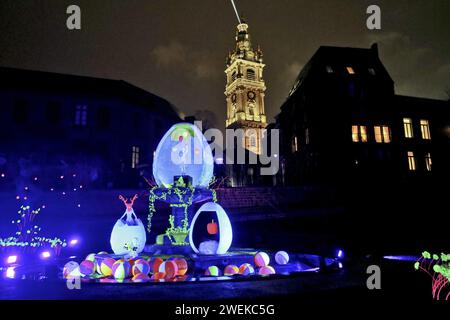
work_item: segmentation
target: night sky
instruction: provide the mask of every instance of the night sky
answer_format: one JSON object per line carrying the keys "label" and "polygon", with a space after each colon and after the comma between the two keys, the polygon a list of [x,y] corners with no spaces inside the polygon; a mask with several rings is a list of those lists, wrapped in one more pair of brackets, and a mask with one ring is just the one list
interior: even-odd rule
{"label": "night sky", "polygon": [[[57,0],[0,0],[0,65],[4,66],[117,79],[123,79],[169,100],[186,116],[202,111],[203,116],[216,117],[216,125],[223,129],[226,111],[224,94],[225,78],[224,70],[227,53],[234,48],[234,39],[237,20],[229,0]],[[450,1],[391,0],[387,1],[327,0],[302,1],[286,0],[236,0],[237,6],[249,24],[254,46],[260,44],[265,56],[265,76],[267,88],[266,109],[269,121],[273,120],[300,70],[320,45],[367,47],[375,41],[379,43],[381,58],[396,83],[397,93],[443,99],[447,97],[445,90],[450,87]],[[78,4],[82,10],[82,31],[69,31],[66,27],[66,7],[71,4]],[[366,7],[371,4],[378,4],[382,10],[382,31],[369,31],[366,27]]]}

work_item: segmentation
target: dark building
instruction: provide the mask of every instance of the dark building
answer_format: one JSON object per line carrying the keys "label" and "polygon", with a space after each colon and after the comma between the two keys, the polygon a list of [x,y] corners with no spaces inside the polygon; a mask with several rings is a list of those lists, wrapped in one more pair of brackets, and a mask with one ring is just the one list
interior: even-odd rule
{"label": "dark building", "polygon": [[286,185],[314,184],[335,186],[353,184],[372,184],[377,181],[383,184],[394,182],[406,182],[444,180],[448,177],[450,144],[449,131],[450,125],[449,102],[422,98],[399,96],[395,94],[394,82],[380,60],[377,47],[375,43],[370,49],[327,47],[320,47],[300,73],[277,118],[277,127],[281,130],[282,179]]}
{"label": "dark building", "polygon": [[[374,253],[395,252],[405,247],[418,248],[436,247],[444,249],[448,244],[448,235],[439,226],[448,224],[448,188],[450,160],[450,102],[421,98],[395,95],[394,82],[380,60],[376,43],[369,49],[328,47],[320,47],[300,73],[276,120],[280,133],[281,168],[278,178],[286,186],[300,186],[298,193],[302,198],[305,189],[313,191],[319,202],[319,206],[342,208],[344,213],[339,219],[343,221],[337,232],[348,235],[348,242],[343,245],[356,250],[370,250]],[[354,243],[364,244],[365,249],[356,249]]]}
{"label": "dark building", "polygon": [[154,152],[161,137],[170,126],[180,120],[172,105],[164,99],[134,86],[124,81],[6,68],[0,68],[0,172],[8,172],[9,183],[15,183],[16,178],[27,180],[34,176],[42,177],[77,173],[80,180],[85,180],[99,187],[136,187],[144,181],[141,174],[151,177],[151,168]]}

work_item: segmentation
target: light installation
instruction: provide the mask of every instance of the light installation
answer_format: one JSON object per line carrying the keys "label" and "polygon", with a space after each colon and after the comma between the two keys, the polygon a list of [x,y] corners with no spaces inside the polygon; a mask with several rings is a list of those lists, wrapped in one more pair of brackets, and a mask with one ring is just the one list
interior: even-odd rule
{"label": "light installation", "polygon": [[122,200],[125,205],[126,209],[125,213],[117,221],[113,228],[110,239],[111,247],[115,254],[125,254],[136,255],[142,252],[145,246],[146,240],[146,231],[140,219],[138,219],[133,209],[134,202],[138,198],[136,194],[131,200],[127,199],[120,195],[118,199]]}
{"label": "light installation", "polygon": [[189,176],[192,180],[193,187],[208,187],[213,175],[213,158],[211,149],[207,141],[199,129],[194,125],[187,123],[180,123],[171,127],[161,140],[156,151],[153,164],[153,175],[158,186],[167,188],[174,185],[174,177]]}

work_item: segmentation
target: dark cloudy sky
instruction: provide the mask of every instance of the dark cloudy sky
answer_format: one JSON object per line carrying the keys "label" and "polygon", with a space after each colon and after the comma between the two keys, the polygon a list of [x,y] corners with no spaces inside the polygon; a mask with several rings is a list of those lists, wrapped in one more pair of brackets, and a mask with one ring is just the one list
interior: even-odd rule
{"label": "dark cloudy sky", "polygon": [[[234,38],[237,21],[229,0],[0,0],[0,65],[5,66],[119,79],[123,79],[165,98],[175,104],[184,114],[189,115],[199,110],[210,110],[216,114],[219,128],[223,126],[225,115],[224,84],[224,65],[227,52],[234,47]],[[375,41],[379,42],[381,58],[396,83],[396,91],[401,94],[430,97],[442,99],[446,98],[445,89],[450,87],[450,0],[397,0],[393,1],[337,0],[236,0],[237,5],[246,18],[255,46],[258,42],[265,53],[267,94],[266,108],[270,121],[278,111],[299,71],[320,45],[368,47]],[[378,4],[382,10],[382,31],[370,31],[365,28],[366,9],[369,4]],[[66,7],[71,4],[79,4],[82,10],[82,31],[68,31],[66,27]]]}

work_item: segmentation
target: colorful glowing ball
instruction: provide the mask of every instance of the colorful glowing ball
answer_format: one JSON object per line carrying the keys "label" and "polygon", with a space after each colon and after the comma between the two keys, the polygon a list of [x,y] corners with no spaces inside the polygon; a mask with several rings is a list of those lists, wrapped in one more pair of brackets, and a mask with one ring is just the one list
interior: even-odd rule
{"label": "colorful glowing ball", "polygon": [[143,273],[139,273],[137,274],[132,277],[132,281],[135,282],[146,282],[150,281],[150,279],[148,275]]}
{"label": "colorful glowing ball", "polygon": [[187,273],[188,269],[188,264],[186,260],[182,258],[175,258],[173,261],[177,264],[178,270],[177,276],[183,276]]}
{"label": "colorful glowing ball", "polygon": [[92,254],[87,255],[85,259],[85,260],[93,262],[95,261],[96,254],[94,253],[90,253]]}
{"label": "colorful glowing ball", "polygon": [[276,273],[275,269],[273,267],[269,266],[265,266],[261,267],[258,271],[258,274],[261,275],[271,275]]}
{"label": "colorful glowing ball", "polygon": [[132,267],[132,272],[133,276],[137,275],[139,273],[143,273],[147,275],[150,273],[150,266],[148,262],[146,260],[142,259],[139,259],[135,261]]}
{"label": "colorful glowing ball", "polygon": [[289,261],[289,256],[287,252],[283,251],[280,251],[275,254],[275,260],[277,264],[282,265],[286,265]]}
{"label": "colorful glowing ball", "polygon": [[158,272],[154,273],[151,277],[151,280],[159,280],[157,281],[164,279],[165,279],[166,275],[164,272]]}
{"label": "colorful glowing ball", "polygon": [[270,258],[268,254],[264,252],[258,252],[254,257],[254,261],[256,266],[259,267],[263,267],[268,266],[270,262]]}
{"label": "colorful glowing ball", "polygon": [[226,276],[230,276],[234,275],[239,274],[239,268],[235,265],[229,265],[225,267],[224,271],[224,275]]}
{"label": "colorful glowing ball", "polygon": [[113,273],[112,268],[115,262],[116,262],[114,259],[110,258],[105,258],[101,261],[100,268],[100,273],[105,276],[111,276]]}
{"label": "colorful glowing ball", "polygon": [[69,261],[71,262],[66,263],[64,267],[63,268],[63,277],[66,279],[72,279],[78,277],[80,277],[80,267],[78,263],[74,261]]}
{"label": "colorful glowing ball", "polygon": [[163,259],[158,257],[154,257],[149,260],[149,263],[153,273],[155,273],[159,272],[159,268],[160,266],[164,261]]}
{"label": "colorful glowing ball", "polygon": [[113,275],[115,279],[124,279],[128,277],[130,275],[131,267],[130,263],[127,261],[115,261],[112,267],[112,275]]}
{"label": "colorful glowing ball", "polygon": [[165,273],[167,279],[168,278],[174,278],[178,273],[178,267],[175,261],[164,261],[159,267],[159,272],[161,272]]}
{"label": "colorful glowing ball", "polygon": [[210,266],[206,269],[205,274],[206,276],[210,276],[217,277],[221,275],[220,270],[217,266]]}
{"label": "colorful glowing ball", "polygon": [[239,269],[239,274],[247,276],[247,275],[251,275],[255,273],[255,271],[252,265],[248,263],[245,263],[241,265]]}
{"label": "colorful glowing ball", "polygon": [[94,274],[95,272],[95,263],[89,260],[84,260],[80,265],[80,273],[84,276],[90,276]]}

